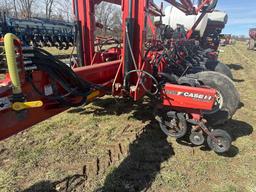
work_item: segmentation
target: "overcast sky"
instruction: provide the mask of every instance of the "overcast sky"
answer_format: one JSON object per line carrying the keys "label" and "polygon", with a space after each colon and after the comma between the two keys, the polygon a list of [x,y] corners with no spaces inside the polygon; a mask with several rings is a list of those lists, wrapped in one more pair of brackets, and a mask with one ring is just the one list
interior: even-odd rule
{"label": "overcast sky", "polygon": [[[219,0],[218,4],[217,9],[222,10],[228,13],[229,16],[229,20],[227,25],[223,32],[224,33],[230,33],[236,35],[244,35],[248,36],[248,29],[251,28],[256,28],[256,0]],[[156,2],[160,2],[160,0],[156,0]]]}

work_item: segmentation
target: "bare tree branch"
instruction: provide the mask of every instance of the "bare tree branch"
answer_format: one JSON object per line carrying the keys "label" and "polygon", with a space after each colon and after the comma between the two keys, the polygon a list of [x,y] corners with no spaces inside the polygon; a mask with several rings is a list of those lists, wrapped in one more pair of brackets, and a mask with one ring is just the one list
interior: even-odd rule
{"label": "bare tree branch", "polygon": [[52,15],[53,9],[53,5],[55,1],[53,0],[44,0],[45,8],[45,14],[46,18],[50,19]]}
{"label": "bare tree branch", "polygon": [[109,3],[103,2],[96,6],[95,13],[96,21],[100,23],[104,26],[103,30],[104,34],[103,33],[104,37],[107,33],[107,29],[110,28],[114,29],[116,27],[120,29],[121,27],[121,10],[115,5]]}
{"label": "bare tree branch", "polygon": [[17,1],[20,11],[20,16],[26,18],[31,18],[32,16],[33,11],[32,10],[32,6],[35,2],[35,0],[19,0]]}

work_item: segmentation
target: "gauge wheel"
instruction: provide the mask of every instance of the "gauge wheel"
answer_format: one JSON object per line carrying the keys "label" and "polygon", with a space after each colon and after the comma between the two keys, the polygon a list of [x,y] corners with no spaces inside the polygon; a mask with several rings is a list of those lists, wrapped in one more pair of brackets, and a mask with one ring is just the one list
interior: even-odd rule
{"label": "gauge wheel", "polygon": [[204,135],[202,133],[198,132],[192,132],[189,137],[191,143],[198,146],[202,145],[205,141]]}
{"label": "gauge wheel", "polygon": [[214,152],[219,153],[224,153],[230,150],[232,140],[229,134],[225,131],[220,129],[216,129],[211,132],[212,136],[214,136],[216,138],[217,142],[213,140],[210,136],[207,137],[207,141],[208,145]]}

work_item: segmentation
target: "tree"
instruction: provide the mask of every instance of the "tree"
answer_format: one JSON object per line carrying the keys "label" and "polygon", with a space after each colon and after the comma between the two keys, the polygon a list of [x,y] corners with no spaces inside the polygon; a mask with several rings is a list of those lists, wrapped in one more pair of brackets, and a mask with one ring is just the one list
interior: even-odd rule
{"label": "tree", "polygon": [[71,14],[72,8],[72,4],[71,0],[59,0],[55,3],[57,3],[55,13],[58,16],[60,16],[64,18],[65,20],[70,21],[71,21],[71,16],[72,12]]}
{"label": "tree", "polygon": [[45,17],[49,19],[51,18],[53,10],[53,6],[55,1],[53,0],[44,0],[45,8]]}
{"label": "tree", "polygon": [[0,3],[0,11],[1,13],[5,13],[7,15],[12,15],[13,7],[12,6],[12,2],[11,4],[10,0],[1,0]]}
{"label": "tree", "polygon": [[33,13],[32,7],[36,0],[19,0],[17,1],[19,8],[20,16],[24,18],[31,18]]}
{"label": "tree", "polygon": [[106,36],[109,28],[114,29],[120,29],[122,21],[121,20],[121,11],[119,7],[118,9],[118,6],[108,3],[104,2],[102,2],[98,5],[97,5],[95,9],[95,13],[96,21],[100,23],[104,26],[103,29],[103,35]]}
{"label": "tree", "polygon": [[14,0],[13,7],[14,5],[14,12],[15,18],[18,18],[18,13],[16,4],[16,0]]}

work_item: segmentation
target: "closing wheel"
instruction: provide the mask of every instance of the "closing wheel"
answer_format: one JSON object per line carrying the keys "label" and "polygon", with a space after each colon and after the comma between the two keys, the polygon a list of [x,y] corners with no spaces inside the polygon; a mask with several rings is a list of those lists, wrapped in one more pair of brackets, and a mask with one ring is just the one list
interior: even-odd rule
{"label": "closing wheel", "polygon": [[225,131],[220,129],[216,129],[211,132],[212,136],[214,136],[216,139],[216,141],[210,136],[207,137],[207,141],[208,145],[211,149],[217,153],[222,153],[226,152],[230,149],[232,140],[229,134]]}
{"label": "closing wheel", "polygon": [[198,146],[202,145],[205,141],[204,135],[200,132],[192,132],[189,137],[191,143]]}
{"label": "closing wheel", "polygon": [[238,108],[240,101],[240,97],[238,92],[235,87],[233,82],[229,78],[222,74],[216,72],[210,71],[204,71],[206,72],[202,72],[195,74],[193,74],[192,77],[198,79],[202,85],[204,85],[208,86],[217,90],[216,99],[216,101],[211,111],[203,111],[204,117],[210,125],[219,125],[224,123],[231,118],[235,113]]}
{"label": "closing wheel", "polygon": [[225,75],[231,79],[233,79],[233,76],[231,71],[229,67],[226,65],[218,61],[207,61],[205,65],[206,69],[209,69],[207,70],[218,72]]}
{"label": "closing wheel", "polygon": [[177,116],[177,118],[168,117],[168,115],[164,115],[164,117],[161,117],[160,121],[159,122],[160,127],[163,132],[168,136],[174,137],[177,138],[182,138],[187,132],[187,125],[186,120],[183,114],[182,113],[178,113]]}

